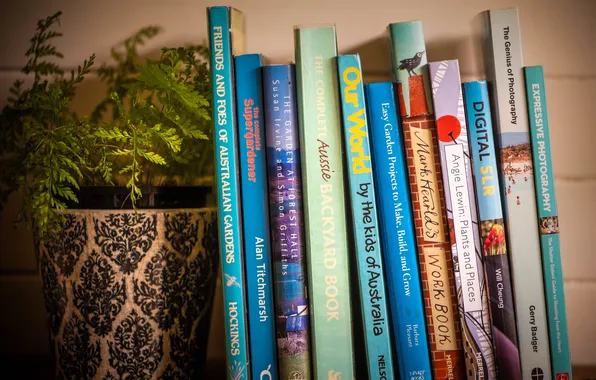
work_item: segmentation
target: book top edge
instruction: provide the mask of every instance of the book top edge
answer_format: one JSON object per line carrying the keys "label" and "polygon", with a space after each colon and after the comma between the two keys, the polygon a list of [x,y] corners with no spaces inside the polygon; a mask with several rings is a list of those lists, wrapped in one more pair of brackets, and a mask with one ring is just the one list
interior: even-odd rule
{"label": "book top edge", "polygon": [[282,67],[295,66],[295,62],[288,62],[286,63],[268,63],[263,65],[263,67]]}
{"label": "book top edge", "polygon": [[228,10],[242,13],[242,11],[237,8],[229,6],[223,6],[219,5],[221,6],[209,6],[208,5],[207,10],[216,9],[226,9]]}
{"label": "book top edge", "polygon": [[446,63],[457,64],[459,67],[459,59],[455,58],[457,59],[451,59],[436,61],[432,61],[427,63],[429,66],[433,66],[438,65],[442,63]]}
{"label": "book top edge", "polygon": [[483,79],[482,80],[478,80],[466,81],[462,83],[462,84],[466,85],[464,84],[481,83],[479,84],[485,83],[486,85],[487,81]]}
{"label": "book top edge", "polygon": [[312,24],[302,24],[294,25],[293,28],[294,30],[305,29],[318,29],[331,28],[335,29],[336,25],[335,23],[314,23]]}
{"label": "book top edge", "polygon": [[367,87],[387,86],[395,86],[395,83],[391,81],[376,81],[378,82],[373,82],[365,83],[364,86]]}
{"label": "book top edge", "polygon": [[345,54],[340,54],[339,53],[338,58],[341,57],[351,57],[360,59],[360,54],[358,53],[347,53]]}
{"label": "book top edge", "polygon": [[420,20],[409,20],[407,21],[393,22],[388,24],[388,26],[389,28],[393,26],[400,26],[410,24],[420,24],[423,22]]}
{"label": "book top edge", "polygon": [[523,66],[524,69],[544,69],[544,66],[542,65],[531,65],[527,66]]}
{"label": "book top edge", "polygon": [[256,57],[254,56],[262,57],[262,54],[260,53],[241,53],[243,54],[234,55],[234,57],[235,59],[243,57]]}
{"label": "book top edge", "polygon": [[484,12],[492,13],[509,12],[513,11],[518,12],[518,7],[507,7],[509,8],[495,9],[489,9]]}

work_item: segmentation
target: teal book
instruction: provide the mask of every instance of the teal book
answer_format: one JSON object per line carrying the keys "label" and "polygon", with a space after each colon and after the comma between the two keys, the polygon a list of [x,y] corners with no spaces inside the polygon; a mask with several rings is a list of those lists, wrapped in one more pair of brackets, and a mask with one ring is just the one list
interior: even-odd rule
{"label": "teal book", "polygon": [[271,246],[269,214],[265,132],[263,112],[262,77],[262,62],[260,54],[244,54],[234,57],[235,66],[236,100],[237,105],[241,185],[242,200],[251,200],[242,202],[244,243],[249,332],[250,358],[252,377],[257,378],[278,379],[276,347],[271,258]]}
{"label": "teal book", "polygon": [[243,54],[243,16],[241,12],[229,7],[218,6],[207,8],[211,59],[211,72],[213,100],[215,158],[216,168],[216,180],[219,227],[218,231],[222,273],[227,365],[227,376],[229,380],[249,379],[249,364],[246,293],[244,274],[244,261],[241,208],[237,126],[235,103],[234,68],[233,55]]}
{"label": "teal book", "polygon": [[546,297],[548,327],[550,343],[553,378],[557,379],[572,379],[572,373],[567,328],[567,322],[565,306],[564,283],[561,259],[558,216],[553,173],[544,78],[544,71],[542,66],[524,67],[526,95],[527,95],[531,142],[538,213]]}
{"label": "teal book", "polygon": [[472,166],[473,168],[481,243],[480,247],[483,253],[484,269],[491,307],[491,318],[498,379],[518,380],[522,378],[519,355],[512,280],[501,198],[500,180],[498,174],[497,151],[491,119],[487,81],[464,82],[464,93]]}
{"label": "teal book", "polygon": [[349,248],[347,230],[344,181],[345,175],[342,158],[341,122],[340,118],[337,64],[336,60],[337,50],[335,27],[331,26],[295,27],[294,31],[299,131],[303,186],[307,265],[312,332],[313,369],[316,379],[352,379],[354,375],[353,340],[349,272]]}
{"label": "teal book", "polygon": [[360,287],[361,309],[365,332],[365,347],[368,359],[368,371],[370,379],[383,379],[394,375],[387,297],[385,293],[385,279],[377,213],[368,130],[368,123],[362,78],[360,59],[357,55],[342,55],[338,57],[338,65],[344,132],[344,147],[350,194],[350,204],[352,225]]}
{"label": "teal book", "polygon": [[397,84],[400,111],[403,118],[433,115],[433,106],[428,71],[426,67],[427,61],[422,22],[418,21],[391,23],[389,28],[394,77]]}

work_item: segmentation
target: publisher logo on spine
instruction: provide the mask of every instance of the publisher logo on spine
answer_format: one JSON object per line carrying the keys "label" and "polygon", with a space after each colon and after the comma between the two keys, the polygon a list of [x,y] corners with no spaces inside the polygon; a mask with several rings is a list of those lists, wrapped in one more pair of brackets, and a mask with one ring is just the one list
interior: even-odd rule
{"label": "publisher logo on spine", "polygon": [[289,380],[304,380],[304,378],[303,374],[297,371],[293,371],[289,374],[288,379]]}
{"label": "publisher logo on spine", "polygon": [[568,373],[566,372],[564,373],[558,373],[556,376],[556,380],[569,380],[570,378]]}
{"label": "publisher logo on spine", "polygon": [[536,367],[532,369],[531,374],[531,379],[534,380],[544,380],[544,373],[541,367]]}

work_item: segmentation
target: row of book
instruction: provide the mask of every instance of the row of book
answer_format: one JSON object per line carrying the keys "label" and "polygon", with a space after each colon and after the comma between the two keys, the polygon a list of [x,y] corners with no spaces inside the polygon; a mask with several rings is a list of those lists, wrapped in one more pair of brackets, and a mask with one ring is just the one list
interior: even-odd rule
{"label": "row of book", "polygon": [[363,83],[359,55],[338,55],[335,26],[295,26],[295,64],[263,64],[260,54],[244,54],[243,13],[230,7],[209,7],[208,12],[215,130],[220,246],[223,276],[228,379],[355,379],[361,364],[369,379],[571,379],[556,209],[542,66],[523,67],[517,9],[486,11],[483,43],[488,81],[461,82],[458,60],[427,63],[422,26],[420,21],[393,23],[388,26],[396,82]]}

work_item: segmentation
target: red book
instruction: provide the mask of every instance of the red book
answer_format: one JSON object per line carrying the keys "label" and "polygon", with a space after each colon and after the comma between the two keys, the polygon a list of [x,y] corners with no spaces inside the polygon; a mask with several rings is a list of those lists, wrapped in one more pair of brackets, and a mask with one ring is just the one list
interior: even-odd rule
{"label": "red book", "polygon": [[413,213],[416,229],[416,237],[425,306],[425,314],[429,339],[434,380],[465,379],[464,359],[461,341],[461,332],[457,305],[455,283],[449,240],[438,147],[426,63],[424,40],[421,21],[389,24],[395,76],[398,83],[398,95],[401,108],[402,121]]}

